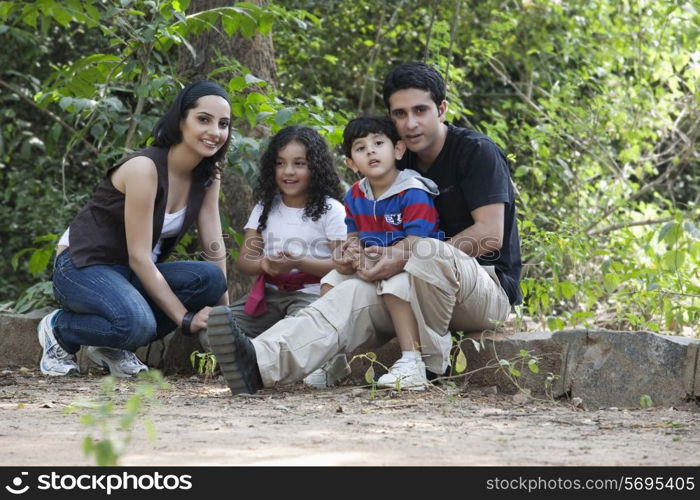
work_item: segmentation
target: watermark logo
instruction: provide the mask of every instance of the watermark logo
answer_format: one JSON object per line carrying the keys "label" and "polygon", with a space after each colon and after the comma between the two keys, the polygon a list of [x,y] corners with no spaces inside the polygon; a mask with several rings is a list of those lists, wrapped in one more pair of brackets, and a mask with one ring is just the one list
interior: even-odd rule
{"label": "watermark logo", "polygon": [[4,486],[6,490],[11,493],[17,495],[23,494],[28,491],[29,485],[22,486],[23,481],[22,476],[27,476],[29,472],[21,472],[21,476],[16,477],[12,480],[12,486],[8,485]]}

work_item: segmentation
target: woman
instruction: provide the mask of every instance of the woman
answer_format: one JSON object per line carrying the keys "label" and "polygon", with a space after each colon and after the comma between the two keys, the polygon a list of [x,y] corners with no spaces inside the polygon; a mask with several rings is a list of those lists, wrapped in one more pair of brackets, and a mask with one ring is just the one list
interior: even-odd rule
{"label": "woman", "polygon": [[[62,308],[47,315],[38,325],[38,337],[43,349],[40,369],[45,375],[60,376],[79,373],[75,352],[86,345],[88,357],[117,376],[131,376],[148,369],[132,352],[139,347],[164,336],[179,326],[183,334],[189,335],[205,328],[210,306],[227,304],[225,254],[218,208],[221,169],[230,139],[230,105],[228,95],[217,83],[203,81],[190,84],[182,90],[153,130],[153,145],[126,157],[109,170],[90,201],[76,217],[59,242],[53,278],[54,294]],[[204,258],[209,261],[165,262],[166,257],[196,219]]]}

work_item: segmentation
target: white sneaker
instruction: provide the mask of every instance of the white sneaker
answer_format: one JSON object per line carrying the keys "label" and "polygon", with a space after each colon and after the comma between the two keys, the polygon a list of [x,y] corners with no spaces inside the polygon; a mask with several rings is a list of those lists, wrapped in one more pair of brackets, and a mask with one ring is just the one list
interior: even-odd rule
{"label": "white sneaker", "polygon": [[319,389],[335,386],[351,374],[351,369],[349,365],[345,354],[339,354],[332,358],[319,368],[304,378],[303,382],[306,386]]}
{"label": "white sneaker", "polygon": [[79,367],[76,361],[76,355],[68,353],[62,348],[55,338],[53,330],[53,322],[55,317],[59,310],[56,310],[46,315],[39,323],[37,327],[37,334],[39,342],[43,350],[42,357],[40,363],[40,369],[43,374],[53,376],[78,375],[79,371]]}
{"label": "white sneaker", "polygon": [[406,359],[402,358],[395,362],[393,366],[389,368],[388,372],[380,377],[377,382],[378,387],[413,390],[425,390],[428,383],[425,370],[426,370],[424,362],[420,359]]}
{"label": "white sneaker", "polygon": [[127,377],[134,376],[143,371],[148,371],[148,367],[140,361],[134,353],[128,350],[106,347],[99,347],[91,346],[87,348],[87,355],[89,359],[99,366],[109,368],[111,375],[118,377]]}

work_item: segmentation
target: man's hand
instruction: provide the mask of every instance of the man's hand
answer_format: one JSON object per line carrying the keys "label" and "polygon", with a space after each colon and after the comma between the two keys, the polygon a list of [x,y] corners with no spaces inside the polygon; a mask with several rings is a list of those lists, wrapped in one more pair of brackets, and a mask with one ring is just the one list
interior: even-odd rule
{"label": "man's hand", "polygon": [[389,278],[403,271],[405,265],[410,255],[408,249],[392,247],[377,247],[374,246],[363,249],[368,262],[376,261],[370,266],[366,265],[357,271],[359,277],[367,281],[376,281]]}

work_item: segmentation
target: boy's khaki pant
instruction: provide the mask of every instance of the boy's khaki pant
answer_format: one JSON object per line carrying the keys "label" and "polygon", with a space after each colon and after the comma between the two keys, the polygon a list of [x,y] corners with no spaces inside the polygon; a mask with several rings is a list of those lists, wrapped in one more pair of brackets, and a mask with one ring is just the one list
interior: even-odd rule
{"label": "boy's khaki pant", "polygon": [[382,295],[389,293],[410,303],[417,320],[424,359],[428,370],[441,375],[448,366],[451,343],[450,331],[479,331],[493,327],[495,322],[504,321],[510,310],[509,301],[492,268],[480,266],[475,259],[438,240],[426,238],[417,241],[403,273],[381,282],[368,282],[358,279],[338,280],[339,284],[325,295],[300,311],[296,316],[285,318],[253,340],[259,368],[264,386],[297,382],[338,353],[350,353],[365,342],[370,346],[382,345],[396,335],[388,311],[383,303]]}

